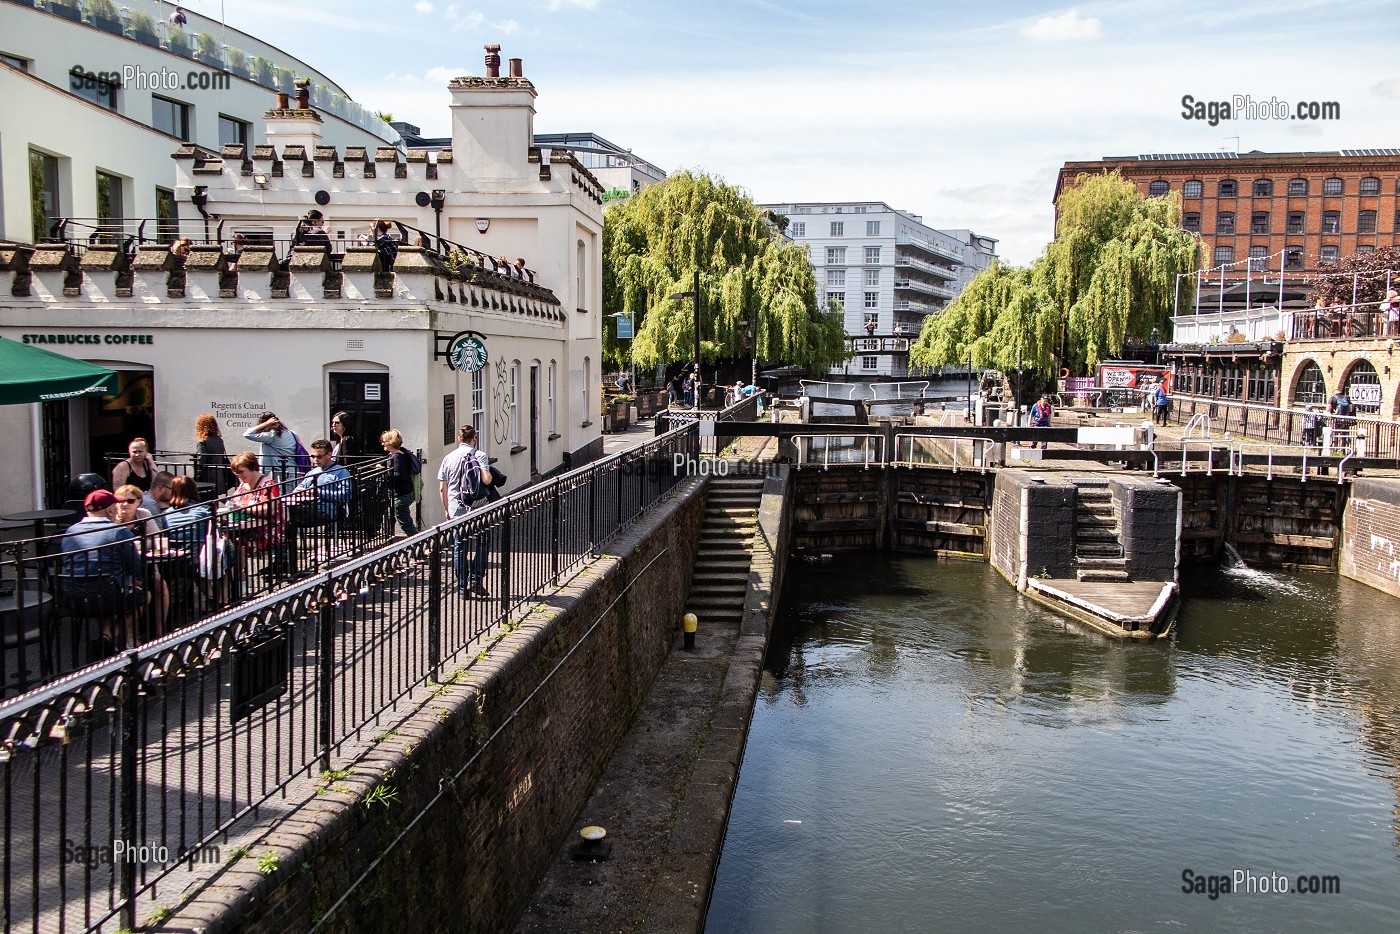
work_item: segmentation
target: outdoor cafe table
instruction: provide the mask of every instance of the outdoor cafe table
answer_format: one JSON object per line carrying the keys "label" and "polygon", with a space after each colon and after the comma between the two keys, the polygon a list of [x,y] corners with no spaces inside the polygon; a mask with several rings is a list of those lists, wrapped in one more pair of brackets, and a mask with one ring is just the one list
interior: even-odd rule
{"label": "outdoor cafe table", "polygon": [[29,511],[11,513],[0,515],[0,520],[33,523],[34,537],[39,538],[43,536],[43,524],[47,521],[66,519],[76,522],[79,518],[71,509],[42,509]]}

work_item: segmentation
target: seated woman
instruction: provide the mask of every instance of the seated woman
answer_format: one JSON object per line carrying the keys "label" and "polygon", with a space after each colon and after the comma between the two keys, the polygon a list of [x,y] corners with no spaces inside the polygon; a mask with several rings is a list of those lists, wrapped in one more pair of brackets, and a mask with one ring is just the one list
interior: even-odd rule
{"label": "seated woman", "polygon": [[170,508],[167,517],[167,531],[170,547],[188,554],[197,573],[199,590],[208,599],[223,603],[223,580],[233,564],[235,551],[232,541],[218,530],[212,519],[211,507],[197,502],[198,488],[194,480],[188,477],[178,477],[173,481]]}
{"label": "seated woman", "polygon": [[231,533],[242,557],[251,557],[270,553],[282,543],[283,534],[279,484],[274,475],[260,471],[257,457],[250,452],[242,452],[230,458],[230,468],[239,482],[225,502],[222,512],[227,515]]}
{"label": "seated woman", "polygon": [[[134,484],[127,484],[116,488],[115,493],[117,500],[117,523],[131,529],[143,556],[164,549],[164,540],[160,526],[147,509],[141,507],[142,490]],[[170,606],[170,592],[169,587],[156,564],[148,562],[146,566],[147,590],[151,597],[151,638],[158,638],[164,634]]]}

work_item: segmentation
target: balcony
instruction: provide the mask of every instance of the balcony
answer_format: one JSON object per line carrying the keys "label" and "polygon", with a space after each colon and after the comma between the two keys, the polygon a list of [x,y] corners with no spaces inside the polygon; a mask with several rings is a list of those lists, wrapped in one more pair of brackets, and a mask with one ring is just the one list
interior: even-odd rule
{"label": "balcony", "polygon": [[962,261],[961,253],[948,247],[920,238],[909,235],[900,235],[895,238],[896,244],[902,246],[911,246],[960,265]]}
{"label": "balcony", "polygon": [[955,293],[950,289],[943,286],[905,278],[897,278],[894,283],[894,287],[898,290],[907,290],[950,300],[955,297]]}
{"label": "balcony", "polygon": [[1180,315],[1173,318],[1173,344],[1229,344],[1232,335],[1242,335],[1244,340],[1249,342],[1276,341],[1280,333],[1291,333],[1295,312],[1269,308],[1241,309],[1222,312]]}
{"label": "balcony", "polygon": [[944,306],[914,301],[895,301],[892,310],[924,315],[941,311]]}
{"label": "balcony", "polygon": [[956,269],[952,269],[927,262],[905,254],[897,253],[894,262],[897,267],[908,267],[950,281],[956,280],[958,274]]}

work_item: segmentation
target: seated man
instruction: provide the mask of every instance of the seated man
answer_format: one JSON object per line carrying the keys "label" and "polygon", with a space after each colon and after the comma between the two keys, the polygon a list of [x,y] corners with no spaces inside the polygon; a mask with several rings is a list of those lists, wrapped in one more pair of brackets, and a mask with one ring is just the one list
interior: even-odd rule
{"label": "seated man", "polygon": [[118,501],[110,491],[96,490],[84,499],[85,517],[66,531],[61,545],[61,569],[66,576],[59,597],[65,612],[76,617],[101,619],[104,655],[113,653],[117,647],[113,624],[117,618],[123,618],[123,634],[128,646],[135,645],[137,613],[148,604],[149,596],[141,587],[141,560],[132,531],[117,524],[116,519]]}
{"label": "seated man", "polygon": [[297,529],[335,524],[340,518],[344,507],[351,499],[352,483],[349,471],[334,461],[333,446],[329,440],[319,439],[311,443],[310,450],[313,466],[295,487],[286,499],[288,511],[288,529],[282,555],[274,559],[275,570],[296,574],[298,561],[297,544]]}

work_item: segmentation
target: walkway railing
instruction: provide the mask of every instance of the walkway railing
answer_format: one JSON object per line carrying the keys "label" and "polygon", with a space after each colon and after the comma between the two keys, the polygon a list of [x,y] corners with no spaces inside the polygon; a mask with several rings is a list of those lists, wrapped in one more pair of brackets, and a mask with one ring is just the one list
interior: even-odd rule
{"label": "walkway railing", "polygon": [[1217,436],[1248,439],[1292,446],[1321,448],[1323,441],[1323,427],[1329,428],[1334,434],[1353,439],[1357,455],[1371,458],[1400,459],[1400,422],[1369,416],[1329,416],[1324,412],[1310,412],[1304,409],[1274,407],[1248,403],[1229,402],[1175,393],[1169,417],[1172,424],[1190,426],[1201,416],[1209,420],[1204,422]]}
{"label": "walkway railing", "polygon": [[[682,480],[674,465],[698,454],[698,430],[687,426],[494,503],[272,595],[96,665],[42,689],[0,704],[0,906],[6,931],[134,929],[158,882],[178,893],[216,842],[250,827],[273,798],[305,799],[314,792],[316,778],[345,763],[372,737],[381,718],[418,703],[414,690],[449,679],[477,640],[553,587]],[[145,842],[163,848],[144,861],[111,861],[111,841]],[[459,596],[476,561],[487,596]]]}
{"label": "walkway railing", "polygon": [[[221,608],[238,605],[330,565],[379,548],[393,539],[393,497],[384,458],[368,458],[348,472],[351,480],[317,486],[300,495],[293,490],[299,476],[256,497],[226,495],[164,513],[165,529],[156,529],[148,519],[129,522],[134,541],[72,550],[73,539],[63,534],[21,540],[0,545],[0,626],[5,638],[0,650],[0,697],[21,694],[124,649],[190,625]],[[156,457],[162,468],[181,466]]]}

